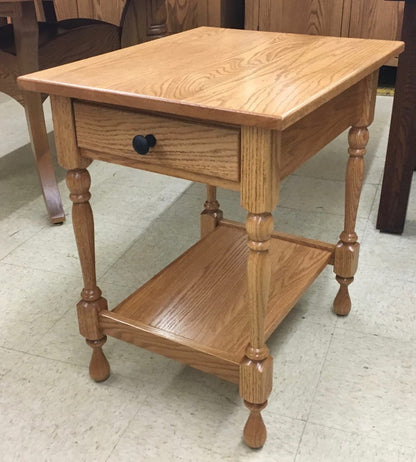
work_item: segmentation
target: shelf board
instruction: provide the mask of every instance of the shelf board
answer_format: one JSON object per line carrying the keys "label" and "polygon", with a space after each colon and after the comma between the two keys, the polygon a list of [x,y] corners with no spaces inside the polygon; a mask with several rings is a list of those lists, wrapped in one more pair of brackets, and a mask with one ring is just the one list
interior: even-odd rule
{"label": "shelf board", "polygon": [[[105,333],[180,361],[231,381],[238,382],[239,367],[249,340],[248,311],[245,301],[246,293],[247,236],[244,229],[229,222],[218,228],[196,244],[111,311],[100,312],[100,324]],[[268,338],[313,281],[331,260],[334,246],[326,244],[316,246],[314,241],[295,239],[287,235],[273,234],[271,241],[271,254],[272,277],[269,306],[266,318],[266,337]]]}

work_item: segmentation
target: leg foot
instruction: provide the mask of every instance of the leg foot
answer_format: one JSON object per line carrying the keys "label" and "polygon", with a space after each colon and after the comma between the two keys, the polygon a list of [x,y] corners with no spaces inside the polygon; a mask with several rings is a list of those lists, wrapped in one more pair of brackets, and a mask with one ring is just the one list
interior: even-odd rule
{"label": "leg foot", "polygon": [[266,440],[267,436],[267,431],[263,420],[261,415],[261,411],[266,407],[267,401],[262,404],[254,404],[244,401],[244,403],[249,410],[250,410],[250,414],[244,428],[243,434],[245,443],[250,447],[255,449],[263,446]]}
{"label": "leg foot", "polygon": [[351,301],[348,289],[348,286],[353,282],[354,278],[343,278],[336,275],[336,279],[340,285],[340,287],[333,304],[335,313],[340,316],[344,316],[348,315],[351,309]]}
{"label": "leg foot", "polygon": [[106,380],[110,374],[110,367],[102,349],[103,344],[106,342],[106,335],[102,339],[94,341],[86,339],[87,344],[93,349],[92,355],[89,366],[89,372],[92,379],[97,382],[101,382]]}

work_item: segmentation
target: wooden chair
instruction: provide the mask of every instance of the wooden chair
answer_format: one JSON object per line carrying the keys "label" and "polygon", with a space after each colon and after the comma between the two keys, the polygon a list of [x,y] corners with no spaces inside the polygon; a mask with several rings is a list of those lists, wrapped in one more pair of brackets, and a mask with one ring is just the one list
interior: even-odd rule
{"label": "wooden chair", "polygon": [[[65,218],[51,157],[48,141],[42,105],[46,95],[40,96],[33,93],[24,92],[18,87],[16,79],[20,75],[38,70],[56,66],[118,49],[118,48],[161,36],[166,33],[166,12],[163,0],[122,0],[124,5],[118,25],[92,18],[74,18],[57,21],[53,0],[41,1],[35,0],[37,17],[43,20],[37,23],[37,29],[22,32],[24,17],[24,8],[29,7],[33,10],[33,5],[28,5],[28,1],[22,4],[23,12],[22,19],[11,24],[0,24],[0,91],[6,93],[25,107],[26,115],[34,156],[47,209],[52,223],[62,223]],[[36,53],[28,54],[27,48],[33,45],[33,40],[38,40],[37,46],[38,56],[32,56]]]}

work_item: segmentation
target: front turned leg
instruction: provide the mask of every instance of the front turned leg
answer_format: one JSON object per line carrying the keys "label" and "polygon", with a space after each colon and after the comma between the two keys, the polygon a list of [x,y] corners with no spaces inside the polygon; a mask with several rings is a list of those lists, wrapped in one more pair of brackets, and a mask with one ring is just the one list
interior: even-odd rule
{"label": "front turned leg", "polygon": [[207,185],[207,199],[204,204],[204,209],[201,214],[200,219],[201,235],[201,239],[207,235],[214,230],[217,226],[219,222],[223,217],[223,213],[216,198],[216,187],[214,186]]}
{"label": "front turned leg", "polygon": [[363,180],[364,170],[364,157],[369,137],[368,131],[366,127],[352,127],[349,132],[349,157],[346,175],[345,210],[344,230],[340,236],[340,240],[337,245],[335,251],[334,271],[336,275],[336,279],[340,285],[339,290],[334,301],[334,310],[337,315],[344,316],[350,312],[351,306],[351,302],[348,287],[353,281],[358,265],[359,249],[359,245],[355,231],[357,213]]}
{"label": "front turned leg", "polygon": [[246,223],[248,238],[249,255],[247,266],[249,324],[250,328],[250,342],[246,350],[244,359],[240,367],[240,394],[249,410],[250,414],[244,429],[244,441],[250,448],[258,448],[264,445],[267,435],[266,429],[260,412],[266,407],[268,398],[272,389],[272,358],[265,343],[265,317],[268,303],[271,273],[271,268],[269,252],[271,234],[273,227],[273,221],[271,213],[249,214]]}
{"label": "front turned leg", "polygon": [[96,283],[94,229],[93,215],[89,202],[91,196],[89,192],[91,180],[87,169],[76,169],[68,171],[66,179],[73,205],[72,214],[74,231],[83,275],[84,285],[81,295],[82,299],[77,305],[77,309],[80,333],[86,338],[86,342],[93,350],[89,368],[91,378],[98,382],[106,380],[110,373],[109,364],[102,350],[102,346],[106,341],[106,337],[100,329],[98,315],[103,310],[107,310],[107,301],[101,296],[101,292]]}

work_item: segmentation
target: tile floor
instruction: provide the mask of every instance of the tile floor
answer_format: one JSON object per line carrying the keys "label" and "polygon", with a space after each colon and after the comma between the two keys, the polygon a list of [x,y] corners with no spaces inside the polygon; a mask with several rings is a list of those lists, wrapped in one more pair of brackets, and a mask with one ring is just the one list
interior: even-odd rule
{"label": "tile floor", "polygon": [[[247,414],[234,385],[110,338],[105,347],[113,375],[103,385],[91,382],[87,370],[90,351],[78,334],[75,310],[81,287],[79,264],[71,227],[71,212],[62,170],[57,170],[68,221],[62,226],[49,226],[32,162],[22,109],[3,95],[0,100],[1,139],[0,162],[0,461],[188,461],[405,462],[416,461],[416,184],[412,193],[405,232],[402,236],[380,234],[375,228],[392,98],[379,96],[367,161],[367,168],[357,226],[362,246],[359,272],[351,289],[353,309],[348,318],[337,318],[330,310],[338,286],[329,267],[318,279],[270,339],[269,346],[276,363],[274,389],[264,416],[270,434],[263,450],[248,450],[240,439]],[[92,205],[96,215],[98,280],[112,307],[198,239],[199,214],[205,193],[200,185],[96,162],[90,169],[93,178]],[[345,133],[283,183],[280,205],[275,214],[277,226],[282,230],[335,243],[342,226],[343,182],[346,157],[346,137]],[[219,199],[228,218],[245,219],[236,194],[219,190]],[[50,115],[47,109],[48,126],[51,130]]]}

